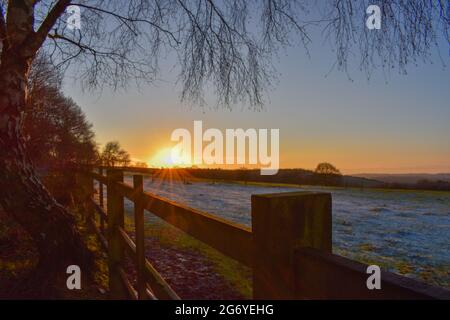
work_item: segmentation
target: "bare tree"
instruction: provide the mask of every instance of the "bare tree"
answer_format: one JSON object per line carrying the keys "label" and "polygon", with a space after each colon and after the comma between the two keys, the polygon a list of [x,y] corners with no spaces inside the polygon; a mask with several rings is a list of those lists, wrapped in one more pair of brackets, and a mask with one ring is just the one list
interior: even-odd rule
{"label": "bare tree", "polygon": [[319,163],[316,168],[314,172],[317,174],[330,175],[341,175],[341,173],[339,169],[338,169],[333,165],[329,163],[325,162],[323,163]]}
{"label": "bare tree", "polygon": [[129,165],[131,161],[130,158],[129,153],[120,146],[119,142],[113,141],[114,142],[109,142],[105,145],[100,157],[101,159],[102,165],[110,167],[120,166],[124,167]]}
{"label": "bare tree", "polygon": [[30,72],[28,88],[28,97],[24,112],[23,130],[26,143],[27,153],[37,167],[51,168],[55,170],[64,170],[76,166],[93,164],[97,159],[97,147],[95,141],[95,135],[92,128],[81,108],[71,99],[65,96],[60,89],[61,79],[61,74],[55,72],[54,68],[42,54],[35,59]]}
{"label": "bare tree", "polygon": [[[415,0],[378,0],[384,16],[383,32],[369,34],[364,27],[365,11],[368,1],[360,0],[330,0],[317,2],[310,0],[191,0],[0,0],[0,40],[1,46],[0,86],[0,203],[32,236],[36,242],[41,258],[35,276],[40,278],[42,291],[48,289],[56,272],[62,273],[67,262],[78,263],[84,259],[84,247],[73,224],[73,216],[56,202],[40,182],[26,154],[22,130],[22,115],[26,104],[28,77],[31,64],[39,50],[45,50],[55,67],[64,68],[74,63],[84,85],[93,88],[106,85],[114,87],[124,86],[131,80],[152,82],[157,79],[159,58],[168,55],[176,55],[180,64],[181,98],[196,102],[202,102],[204,87],[215,88],[219,104],[229,106],[236,102],[244,101],[255,107],[263,103],[263,91],[273,80],[272,55],[298,38],[306,47],[310,40],[307,28],[313,24],[322,24],[330,41],[336,49],[338,67],[345,70],[356,51],[363,69],[370,73],[370,68],[378,65],[388,69],[397,65],[403,72],[407,64],[422,59],[427,59],[440,31],[446,36],[446,20],[440,13],[446,1]],[[69,29],[65,12],[69,5],[78,5],[82,11],[81,30]],[[321,11],[320,18],[312,18],[315,11]]]}
{"label": "bare tree", "polygon": [[141,168],[148,168],[148,164],[145,162],[141,161],[137,161],[133,163],[132,166],[132,167]]}

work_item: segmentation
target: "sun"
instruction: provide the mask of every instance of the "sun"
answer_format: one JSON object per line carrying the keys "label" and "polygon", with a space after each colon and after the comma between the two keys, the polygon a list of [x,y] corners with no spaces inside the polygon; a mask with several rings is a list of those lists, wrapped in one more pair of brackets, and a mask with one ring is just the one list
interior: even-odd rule
{"label": "sun", "polygon": [[147,162],[153,166],[169,168],[178,167],[187,167],[193,165],[190,158],[182,154],[181,150],[177,147],[169,147],[165,148],[162,148]]}

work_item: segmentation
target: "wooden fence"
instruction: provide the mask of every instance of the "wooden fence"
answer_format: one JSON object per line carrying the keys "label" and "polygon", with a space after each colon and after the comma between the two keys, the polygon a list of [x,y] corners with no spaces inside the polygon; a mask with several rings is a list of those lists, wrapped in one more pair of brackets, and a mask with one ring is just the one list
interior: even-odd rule
{"label": "wooden fence", "polygon": [[[251,268],[253,275],[253,298],[258,299],[450,299],[450,292],[442,288],[431,286],[411,279],[386,272],[381,273],[381,290],[369,290],[366,285],[367,278],[366,265],[332,254],[332,218],[331,195],[327,193],[307,192],[294,192],[275,194],[253,195],[251,199],[252,228],[233,223],[199,210],[193,209],[144,191],[142,175],[133,174],[133,186],[124,183],[124,172],[117,169],[106,169],[106,177],[100,168],[99,173],[92,171],[80,173],[79,180],[83,187],[87,210],[86,219],[90,222],[108,253],[109,283],[110,294],[113,299],[180,299],[176,293],[145,257],[144,236],[144,211],[151,213],[224,254]],[[124,230],[124,197],[134,202],[135,242]],[[137,288],[131,285],[123,268],[125,254],[131,258],[137,269]],[[99,182],[99,202],[94,201],[94,180]],[[107,209],[105,213],[103,191],[105,184],[107,188]]]}

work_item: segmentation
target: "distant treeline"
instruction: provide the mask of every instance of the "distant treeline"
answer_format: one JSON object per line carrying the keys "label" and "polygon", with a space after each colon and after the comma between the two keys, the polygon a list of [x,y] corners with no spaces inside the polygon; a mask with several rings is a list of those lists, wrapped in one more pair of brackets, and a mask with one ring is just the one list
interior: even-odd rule
{"label": "distant treeline", "polygon": [[[421,190],[429,190],[450,191],[450,183],[446,181],[438,181],[422,180],[416,183],[387,183],[377,180],[358,177],[334,174],[325,174],[303,169],[280,169],[276,175],[267,176],[261,175],[259,169],[242,169],[230,170],[214,168],[209,169],[201,168],[178,168],[174,169],[126,167],[122,168],[127,171],[145,173],[160,177],[166,177],[172,179],[189,180],[189,177],[204,179],[215,180],[270,183],[281,183],[301,185],[333,186],[338,187],[373,188],[398,189]],[[166,173],[169,169],[173,173],[169,175]]]}
{"label": "distant treeline", "polygon": [[[379,186],[384,183],[379,181],[363,178],[339,175],[340,174],[320,174],[313,171],[302,169],[280,169],[276,175],[261,175],[259,169],[237,169],[233,170],[214,168],[209,169],[201,168],[180,168],[170,169],[126,167],[121,168],[127,171],[146,173],[161,177],[166,177],[171,179],[175,179],[179,178],[185,180],[190,177],[213,180],[272,183],[281,183],[303,185],[317,185],[328,186],[351,187],[374,187]],[[169,170],[176,172],[180,173],[168,175],[164,173]]]}
{"label": "distant treeline", "polygon": [[193,176],[201,178],[216,180],[234,180],[248,182],[282,183],[292,184],[313,185],[338,186],[352,186],[361,187],[373,185],[376,181],[363,178],[356,178],[335,174],[320,174],[304,169],[280,169],[276,175],[261,175],[259,168],[253,170],[247,169],[225,170],[221,169],[193,169],[184,169]]}
{"label": "distant treeline", "polygon": [[335,174],[325,174],[303,169],[280,169],[276,175],[268,176],[261,175],[259,170],[240,169],[236,170],[210,169],[185,169],[193,176],[201,178],[223,180],[237,180],[247,182],[286,183],[290,184],[346,187],[369,188],[409,189],[450,191],[450,183],[446,181],[438,181],[422,180],[414,184],[400,183],[387,183],[380,181],[371,179]]}
{"label": "distant treeline", "polygon": [[425,179],[421,180],[416,183],[384,183],[385,187],[385,188],[400,189],[404,189],[425,190],[446,191],[450,191],[450,182],[441,180],[432,180]]}

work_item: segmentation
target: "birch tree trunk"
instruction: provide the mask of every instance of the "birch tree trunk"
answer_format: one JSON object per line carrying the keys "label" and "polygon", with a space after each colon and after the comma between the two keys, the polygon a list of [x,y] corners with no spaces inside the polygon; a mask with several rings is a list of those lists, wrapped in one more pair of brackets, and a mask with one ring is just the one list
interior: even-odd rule
{"label": "birch tree trunk", "polygon": [[39,253],[39,261],[37,267],[30,275],[29,279],[20,284],[22,293],[31,297],[39,297],[43,298],[54,297],[54,293],[67,288],[56,288],[56,280],[66,276],[66,269],[68,265],[75,264],[81,266],[89,265],[92,257],[76,228],[74,216],[63,207],[57,203],[40,181],[35,172],[33,165],[26,155],[25,142],[22,133],[23,112],[26,104],[28,76],[31,63],[36,53],[35,49],[25,46],[26,41],[33,33],[33,1],[11,1],[8,9],[7,36],[3,42],[0,66],[0,204],[33,238]]}

